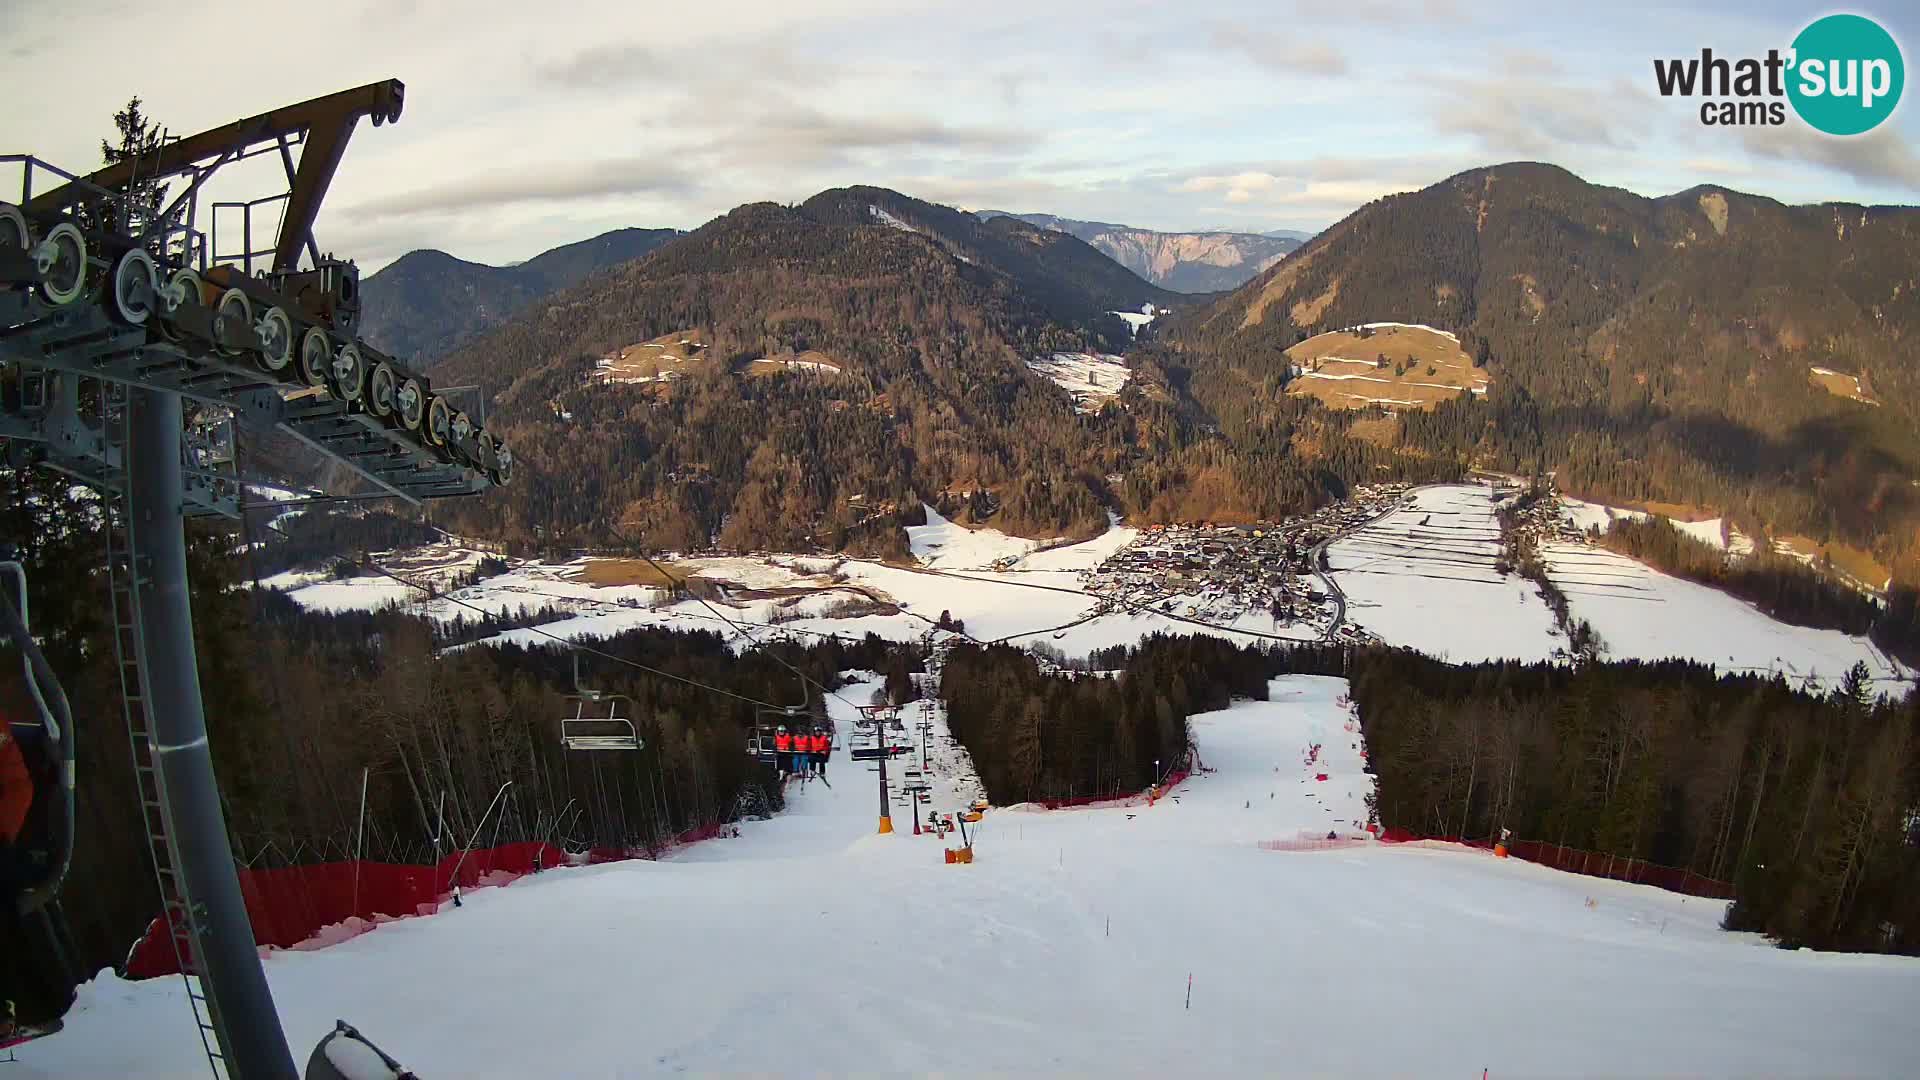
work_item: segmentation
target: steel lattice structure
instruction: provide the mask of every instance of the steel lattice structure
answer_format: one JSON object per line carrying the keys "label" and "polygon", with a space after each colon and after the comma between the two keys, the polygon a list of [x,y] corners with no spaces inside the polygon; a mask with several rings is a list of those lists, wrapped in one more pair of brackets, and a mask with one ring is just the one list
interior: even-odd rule
{"label": "steel lattice structure", "polygon": [[[361,299],[355,264],[320,253],[311,226],[357,122],[397,122],[405,99],[401,82],[386,80],[248,118],[138,154],[82,177],[29,155],[0,155],[0,178],[19,167],[18,199],[0,203],[0,440],[11,464],[55,469],[100,491],[109,514],[107,570],[128,730],[166,916],[199,981],[187,985],[215,1073],[249,1077],[293,1077],[295,1069],[261,968],[236,876],[206,737],[186,583],[184,517],[194,515],[237,516],[247,492],[233,460],[233,425],[290,434],[320,462],[342,465],[385,495],[412,501],[476,494],[512,478],[513,455],[418,371],[358,339]],[[276,155],[285,172],[286,190],[247,201],[203,204],[209,178],[233,162]],[[253,249],[255,211],[280,210],[270,246]],[[240,245],[222,252],[218,230],[222,215],[239,217]],[[157,194],[168,183],[185,185],[164,205]]]}

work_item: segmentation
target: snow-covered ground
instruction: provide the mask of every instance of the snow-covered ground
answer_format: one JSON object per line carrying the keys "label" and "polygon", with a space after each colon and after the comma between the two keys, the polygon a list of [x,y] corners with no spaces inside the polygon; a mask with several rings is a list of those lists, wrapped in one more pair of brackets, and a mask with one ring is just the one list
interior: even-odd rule
{"label": "snow-covered ground", "polygon": [[1328,547],[1328,557],[1336,582],[1347,597],[1347,619],[1392,644],[1410,647],[1440,658],[1465,663],[1494,659],[1545,660],[1559,647],[1553,615],[1530,582],[1516,574],[1501,575],[1494,567],[1502,548],[1491,488],[1478,485],[1444,485],[1413,490],[1411,503]]}
{"label": "snow-covered ground", "polygon": [[[1546,660],[1565,645],[1549,609],[1531,582],[1517,574],[1501,575],[1494,566],[1502,548],[1491,488],[1479,485],[1438,485],[1412,491],[1413,503],[1329,546],[1333,576],[1348,598],[1347,619],[1393,643],[1461,663],[1490,659]],[[1912,676],[1863,638],[1786,624],[1723,592],[1668,575],[1626,557],[1588,545],[1554,541],[1542,547],[1549,576],[1567,595],[1572,618],[1589,622],[1605,641],[1605,656],[1614,659],[1690,658],[1726,671],[1776,671],[1816,688],[1836,686],[1855,661],[1865,662],[1876,679],[1891,680]],[[1571,521],[1606,521],[1605,514],[1641,514],[1563,499]],[[1719,521],[1675,524],[1700,538],[1719,542]]]}
{"label": "snow-covered ground", "polygon": [[1094,353],[1053,353],[1048,358],[1028,360],[1027,366],[1068,392],[1073,397],[1078,412],[1096,412],[1102,404],[1119,393],[1131,377],[1131,371],[1122,356]]}
{"label": "snow-covered ground", "polygon": [[905,527],[912,553],[923,565],[944,569],[985,569],[998,561],[1016,559],[1038,546],[1037,542],[1010,536],[990,528],[970,529],[946,519],[931,507],[923,505],[926,521],[925,525]]}
{"label": "snow-covered ground", "polygon": [[1746,602],[1706,586],[1670,576],[1617,553],[1588,545],[1550,542],[1542,550],[1550,577],[1567,597],[1572,617],[1589,622],[1604,640],[1606,659],[1688,658],[1712,665],[1722,671],[1778,671],[1817,690],[1837,686],[1854,662],[1864,662],[1876,679],[1894,679],[1909,674],[1865,639],[1837,631],[1794,626],[1774,620]]}
{"label": "snow-covered ground", "polygon": [[[664,860],[557,870],[471,894],[463,908],[394,923],[320,951],[272,953],[265,966],[291,1041],[301,1055],[343,1016],[422,1076],[483,1078],[724,1074],[1107,1074],[1311,1076],[1699,1076],[1920,1075],[1920,1046],[1908,1029],[1920,996],[1920,961],[1783,950],[1715,928],[1724,906],[1640,886],[1579,877],[1447,845],[1362,845],[1326,851],[1263,851],[1258,842],[1345,831],[1365,792],[1336,679],[1276,679],[1271,698],[1193,719],[1203,773],[1152,808],[989,813],[976,834],[973,865],[944,865],[938,837],[875,833],[876,777],[836,755],[828,780],[793,793],[788,813]],[[207,1070],[178,979],[127,984],[106,976],[85,988],[64,1033],[21,1048],[17,1077],[201,1077]],[[1304,765],[1303,748],[1318,740],[1325,761]],[[829,700],[844,731],[853,710]]]}
{"label": "snow-covered ground", "polygon": [[1152,303],[1146,303],[1138,312],[1118,311],[1109,312],[1119,317],[1127,323],[1131,334],[1137,336],[1140,329],[1154,320],[1161,313]]}
{"label": "snow-covered ground", "polygon": [[[788,634],[804,639],[825,635],[859,638],[871,632],[889,640],[916,640],[926,635],[944,612],[963,622],[967,634],[981,640],[1042,640],[1074,656],[1158,633],[1188,633],[1205,628],[1164,613],[1102,612],[1102,599],[1086,592],[1081,575],[1138,537],[1112,517],[1109,530],[1087,542],[1052,545],[958,525],[928,508],[928,524],[907,529],[920,570],[864,560],[782,555],[673,559],[673,572],[722,583],[723,595],[712,601],[726,619],[695,599],[668,602],[664,591],[647,585],[595,585],[586,579],[587,559],[561,563],[521,563],[508,572],[433,600],[399,580],[369,576],[335,581],[322,572],[294,572],[262,580],[265,585],[287,589],[299,604],[320,610],[372,609],[395,604],[430,618],[476,617],[468,604],[494,614],[556,606],[576,613],[567,619],[494,635],[488,642],[530,645],[557,638],[573,639],[647,627],[721,632],[742,649]],[[483,554],[450,544],[378,557],[406,579],[445,586],[452,574],[470,569]],[[1221,635],[1251,643],[1276,634],[1275,624],[1265,613],[1249,613],[1224,624],[1238,629]],[[1204,597],[1179,597],[1174,609],[1207,620]],[[849,612],[849,606],[897,605],[898,612]]]}
{"label": "snow-covered ground", "polygon": [[[1566,520],[1583,533],[1593,529],[1604,532],[1610,528],[1613,520],[1621,518],[1641,521],[1653,516],[1646,512],[1585,501],[1562,495],[1560,500]],[[1725,527],[1723,518],[1690,521],[1668,518],[1668,522],[1678,531],[1694,539],[1737,555],[1750,554],[1754,549],[1753,540],[1736,529]]]}

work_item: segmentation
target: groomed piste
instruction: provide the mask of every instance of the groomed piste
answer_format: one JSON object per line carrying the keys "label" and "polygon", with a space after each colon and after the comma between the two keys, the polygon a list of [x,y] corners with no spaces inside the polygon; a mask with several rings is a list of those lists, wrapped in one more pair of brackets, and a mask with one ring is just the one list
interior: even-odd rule
{"label": "groomed piste", "polygon": [[[1201,771],[1153,806],[1046,812],[996,808],[979,823],[972,866],[943,865],[939,838],[874,834],[875,777],[837,757],[830,780],[794,792],[787,813],[667,860],[552,871],[470,895],[463,908],[396,922],[321,951],[273,953],[265,966],[294,1044],[312,1044],[343,1013],[423,1077],[610,1076],[664,1073],[1253,1075],[1586,1076],[1920,1075],[1920,1049],[1907,1027],[1920,998],[1920,964],[1909,958],[1786,952],[1717,928],[1722,904],[1550,870],[1450,845],[1359,845],[1324,851],[1266,851],[1261,842],[1353,832],[1368,788],[1339,679],[1288,676],[1271,683],[1270,698],[1193,718]],[[107,975],[86,986],[62,1037],[37,1043],[14,1069],[19,1077],[204,1077],[206,1068],[175,979],[126,984]],[[841,693],[862,702],[873,684],[857,681]],[[854,710],[828,699],[843,731]]]}

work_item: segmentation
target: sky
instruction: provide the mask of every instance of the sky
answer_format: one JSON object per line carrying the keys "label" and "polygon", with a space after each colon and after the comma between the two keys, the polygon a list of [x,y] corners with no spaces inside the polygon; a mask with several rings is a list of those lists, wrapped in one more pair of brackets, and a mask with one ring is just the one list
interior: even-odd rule
{"label": "sky", "polygon": [[[693,228],[747,201],[797,202],[830,187],[867,182],[962,208],[1051,213],[1166,230],[1324,228],[1375,197],[1425,186],[1475,166],[1522,159],[1555,162],[1592,181],[1657,196],[1706,182],[1795,202],[1920,203],[1920,89],[1871,135],[1835,140],[1800,126],[1719,129],[1700,124],[1696,102],[1658,97],[1653,58],[1764,54],[1830,8],[1765,0],[1729,4],[1380,0],[1226,2],[779,0],[741,2],[336,0],[322,14],[272,15],[281,5],[202,0],[186,18],[154,20],[152,4],[71,0],[0,0],[0,152],[30,152],[76,171],[94,167],[114,110],[137,93],[155,118],[180,135],[387,76],[406,82],[406,110],[397,126],[359,126],[314,231],[320,245],[373,269],[414,248],[434,247],[477,262],[506,263],[620,226]],[[1882,1],[1843,9],[1874,17],[1902,43],[1910,76],[1920,63],[1920,6]],[[215,198],[249,198],[277,190],[242,167],[222,176]],[[0,167],[0,199],[17,192],[17,174]]]}

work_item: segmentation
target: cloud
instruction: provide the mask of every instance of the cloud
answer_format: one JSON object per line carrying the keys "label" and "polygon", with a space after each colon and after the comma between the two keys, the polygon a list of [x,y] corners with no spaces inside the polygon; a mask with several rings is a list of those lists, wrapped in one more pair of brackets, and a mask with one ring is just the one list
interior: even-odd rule
{"label": "cloud", "polygon": [[1332,76],[1346,73],[1349,66],[1346,57],[1339,50],[1320,42],[1302,39],[1296,36],[1237,24],[1224,24],[1214,28],[1208,39],[1213,49],[1239,52],[1259,66],[1275,72]]}
{"label": "cloud", "polygon": [[645,194],[685,194],[697,186],[693,172],[655,155],[584,162],[559,161],[471,175],[426,187],[415,188],[361,202],[350,209],[352,214],[373,217],[452,213],[528,202],[552,202]]}
{"label": "cloud", "polygon": [[658,75],[662,61],[661,55],[652,47],[634,42],[608,42],[595,45],[563,57],[536,62],[533,66],[533,76],[540,82],[576,89],[602,89],[624,84],[644,76]]}
{"label": "cloud", "polygon": [[1324,0],[1293,0],[1291,6],[1295,15],[1303,21],[1320,22],[1332,20],[1402,27],[1410,23],[1445,21],[1464,23],[1473,21],[1472,8],[1458,0],[1424,0],[1414,5],[1401,0],[1342,0],[1336,5],[1327,4]]}
{"label": "cloud", "polygon": [[1652,95],[1623,79],[1601,86],[1529,76],[1469,77],[1441,75],[1420,79],[1437,93],[1427,105],[1436,128],[1444,132],[1468,136],[1493,154],[1543,158],[1561,155],[1578,148],[1631,149],[1647,136],[1654,111]]}
{"label": "cloud", "polygon": [[1920,191],[1920,157],[1900,133],[1887,124],[1865,135],[1846,137],[1827,136],[1797,123],[1783,128],[1753,127],[1742,129],[1741,144],[1748,154],[1761,159],[1809,164],[1842,173],[1864,183],[1891,183]]}

